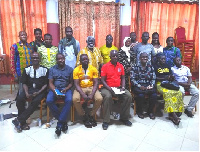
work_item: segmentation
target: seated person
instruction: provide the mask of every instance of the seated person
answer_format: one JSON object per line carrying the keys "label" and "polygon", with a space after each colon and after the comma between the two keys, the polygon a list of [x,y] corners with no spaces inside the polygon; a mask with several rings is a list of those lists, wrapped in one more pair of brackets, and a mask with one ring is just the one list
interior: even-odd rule
{"label": "seated person", "polygon": [[[71,88],[73,84],[73,80],[72,76],[73,72],[73,69],[67,65],[65,65],[65,57],[63,54],[59,53],[56,56],[56,60],[57,64],[49,69],[49,88],[50,88],[49,92],[47,96],[46,102],[53,116],[58,120],[56,129],[55,133],[59,136],[61,133],[61,131],[66,132],[68,128],[66,120],[67,118],[67,116],[70,110],[72,99],[72,92]],[[57,96],[56,90],[57,89],[62,93],[65,95],[63,100],[64,100],[65,103],[61,113],[55,103],[56,100],[62,97],[58,95]]]}
{"label": "seated person", "polygon": [[194,115],[193,116],[192,112],[195,106],[199,99],[199,91],[196,86],[192,84],[192,75],[189,68],[183,65],[180,57],[176,57],[175,59],[174,57],[174,62],[175,66],[171,68],[172,71],[176,81],[178,81],[180,88],[180,90],[182,93],[184,99],[185,91],[189,91],[192,96],[187,107],[185,109],[184,113],[189,117],[193,117]]}
{"label": "seated person", "polygon": [[100,50],[96,47],[95,46],[95,38],[92,36],[88,36],[86,42],[87,43],[87,47],[81,50],[78,54],[77,59],[76,66],[79,66],[80,64],[80,55],[83,54],[87,54],[89,59],[89,64],[91,64],[93,66],[99,71],[99,69],[103,63],[103,58],[102,58]]}
{"label": "seated person", "polygon": [[168,37],[166,41],[167,45],[164,49],[163,47],[163,53],[165,54],[166,58],[166,62],[169,67],[173,67],[174,66],[173,59],[176,57],[180,57],[181,59],[181,53],[179,48],[173,46],[174,41],[173,37]]}
{"label": "seated person", "polygon": [[47,34],[44,35],[44,45],[42,45],[42,46],[38,48],[38,53],[40,53],[41,57],[41,65],[42,65],[48,68],[49,69],[56,64],[56,55],[58,52],[58,48],[52,45],[52,35],[47,33]]}
{"label": "seated person", "polygon": [[[21,132],[23,130],[29,130],[30,128],[26,122],[26,121],[30,116],[38,107],[38,106],[43,98],[46,96],[46,92],[48,81],[48,70],[46,67],[40,66],[39,61],[40,63],[40,57],[38,53],[36,52],[35,52],[31,54],[31,57],[32,65],[28,66],[24,69],[23,74],[21,78],[21,83],[23,84],[23,88],[24,88],[23,92],[17,96],[16,100],[16,104],[18,111],[18,117],[13,120],[12,123],[14,124],[17,131],[17,132]],[[27,109],[25,109],[25,104],[27,99],[31,100],[31,105],[30,103]]]}
{"label": "seated person", "polygon": [[121,65],[118,61],[118,52],[117,50],[113,50],[110,52],[110,56],[111,60],[108,63],[104,64],[101,70],[101,81],[103,85],[103,88],[101,89],[101,93],[103,97],[103,122],[102,126],[104,130],[107,130],[110,120],[110,110],[112,107],[113,102],[112,97],[116,95],[112,88],[110,87],[120,87],[120,91],[125,91],[125,93],[121,94],[118,95],[121,103],[120,121],[122,121],[125,125],[130,126],[133,124],[129,121],[130,109],[130,105],[132,101],[132,96],[129,91],[125,89],[125,75],[123,65]]}
{"label": "seated person", "polygon": [[111,36],[110,34],[106,36],[106,44],[101,47],[100,46],[101,56],[102,54],[104,64],[105,64],[110,61],[110,57],[109,54],[110,56],[110,51],[113,50],[118,50],[118,48],[116,46],[112,45],[113,39],[112,34]]}
{"label": "seated person", "polygon": [[[89,60],[87,54],[81,54],[80,59],[80,65],[74,69],[73,74],[74,83],[76,88],[74,91],[73,96],[73,102],[76,109],[79,115],[83,116],[83,121],[85,126],[90,128],[93,126],[94,128],[97,124],[94,118],[94,116],[96,113],[102,102],[102,97],[99,91],[98,90],[98,72],[96,68],[89,64],[88,65]],[[87,113],[87,111],[83,109],[81,99],[82,97],[84,100],[84,104],[87,108],[87,102],[88,102],[94,98],[94,105],[91,112],[89,113]]]}
{"label": "seated person", "polygon": [[180,119],[178,117],[180,116],[184,109],[184,105],[181,91],[171,90],[165,88],[161,86],[161,82],[165,80],[173,81],[174,79],[171,69],[166,63],[166,58],[164,54],[163,53],[159,53],[156,55],[157,61],[157,62],[154,67],[156,75],[157,83],[157,91],[164,96],[163,97],[163,98],[165,102],[164,107],[164,111],[168,113],[169,115],[169,119],[176,125],[178,125],[180,123]]}
{"label": "seated person", "polygon": [[133,66],[130,72],[130,78],[131,82],[134,92],[135,95],[137,95],[135,99],[136,101],[136,112],[139,118],[144,119],[143,111],[145,99],[145,98],[146,93],[149,97],[149,101],[148,114],[150,118],[151,119],[155,119],[155,117],[153,113],[153,109],[157,100],[157,97],[155,85],[155,81],[156,77],[153,66],[147,63],[148,61],[148,55],[146,52],[144,52],[139,55],[140,60],[140,64]]}

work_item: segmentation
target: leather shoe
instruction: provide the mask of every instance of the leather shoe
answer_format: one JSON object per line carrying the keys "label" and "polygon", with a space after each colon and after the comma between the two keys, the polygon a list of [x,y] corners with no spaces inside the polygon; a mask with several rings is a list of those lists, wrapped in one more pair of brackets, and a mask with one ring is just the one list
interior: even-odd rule
{"label": "leather shoe", "polygon": [[189,112],[186,108],[184,112],[187,116],[192,118],[194,116],[190,110]]}
{"label": "leather shoe", "polygon": [[182,114],[182,112],[175,112],[178,117],[180,117]]}
{"label": "leather shoe", "polygon": [[60,136],[61,134],[62,127],[58,127],[57,125],[55,133],[58,135],[56,136]]}
{"label": "leather shoe", "polygon": [[64,124],[63,122],[62,131],[65,132],[68,130],[68,126],[66,122]]}
{"label": "leather shoe", "polygon": [[107,129],[109,125],[107,122],[103,122],[102,126],[103,130],[107,130]]}
{"label": "leather shoe", "polygon": [[12,123],[15,125],[15,129],[16,129],[18,133],[22,132],[21,124],[20,123],[18,119],[16,117],[13,121],[12,119]]}
{"label": "leather shoe", "polygon": [[155,118],[155,117],[153,113],[149,113],[149,115],[150,119],[154,120]]}
{"label": "leather shoe", "polygon": [[132,126],[132,123],[128,120],[124,120],[120,119],[120,121],[124,123],[124,125],[128,126]]}
{"label": "leather shoe", "polygon": [[94,117],[93,116],[89,116],[89,121],[93,127],[97,126],[97,124]]}
{"label": "leather shoe", "polygon": [[139,118],[144,119],[144,115],[142,114],[138,114],[138,116]]}
{"label": "leather shoe", "polygon": [[89,116],[88,115],[84,115],[83,118],[83,122],[86,128],[92,128],[92,125],[89,120]]}

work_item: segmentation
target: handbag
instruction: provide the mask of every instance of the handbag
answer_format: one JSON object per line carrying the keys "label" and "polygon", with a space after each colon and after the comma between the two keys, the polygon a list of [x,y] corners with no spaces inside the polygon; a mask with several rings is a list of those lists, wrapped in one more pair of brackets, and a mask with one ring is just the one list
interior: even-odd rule
{"label": "handbag", "polygon": [[173,90],[179,90],[180,86],[179,88],[179,85],[177,81],[171,81],[165,80],[167,81],[162,81],[161,83],[161,87],[168,88],[166,89]]}

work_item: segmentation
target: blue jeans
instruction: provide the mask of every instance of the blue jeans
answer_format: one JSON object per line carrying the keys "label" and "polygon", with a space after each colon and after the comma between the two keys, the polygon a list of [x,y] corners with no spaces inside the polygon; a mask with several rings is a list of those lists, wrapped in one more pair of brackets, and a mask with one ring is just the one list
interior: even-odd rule
{"label": "blue jeans", "polygon": [[58,107],[56,106],[55,102],[57,98],[53,91],[51,90],[49,90],[49,92],[47,96],[46,102],[51,111],[53,116],[58,120],[58,126],[64,124],[62,123],[66,122],[67,116],[70,110],[72,101],[72,92],[71,90],[67,90],[65,94],[64,101],[65,103],[63,108],[61,112],[60,112]]}

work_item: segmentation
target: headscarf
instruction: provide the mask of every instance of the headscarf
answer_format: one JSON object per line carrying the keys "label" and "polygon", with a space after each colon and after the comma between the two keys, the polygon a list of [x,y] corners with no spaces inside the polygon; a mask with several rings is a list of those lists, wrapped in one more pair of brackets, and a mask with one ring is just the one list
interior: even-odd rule
{"label": "headscarf", "polygon": [[131,38],[129,37],[125,37],[123,41],[124,45],[124,46],[120,48],[125,52],[128,57],[128,61],[130,61],[130,51],[129,53],[130,47],[126,47],[125,44],[125,42],[129,39]]}

